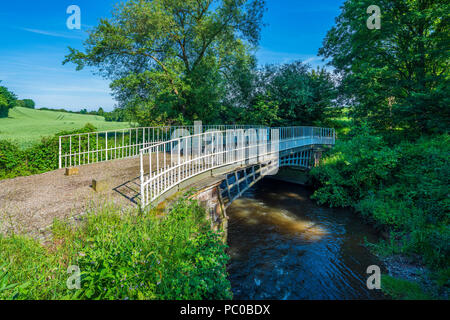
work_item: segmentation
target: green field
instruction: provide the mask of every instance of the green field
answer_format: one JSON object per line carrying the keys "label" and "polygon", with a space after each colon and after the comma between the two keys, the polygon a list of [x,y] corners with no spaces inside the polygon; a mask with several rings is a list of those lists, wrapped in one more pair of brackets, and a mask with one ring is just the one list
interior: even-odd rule
{"label": "green field", "polygon": [[25,148],[40,140],[43,136],[51,136],[61,131],[78,129],[83,127],[88,123],[94,125],[99,131],[128,128],[130,124],[126,122],[106,122],[103,117],[92,115],[84,115],[53,111],[37,110],[18,107],[10,110],[8,118],[0,118],[0,139],[8,139],[17,142],[21,147]]}

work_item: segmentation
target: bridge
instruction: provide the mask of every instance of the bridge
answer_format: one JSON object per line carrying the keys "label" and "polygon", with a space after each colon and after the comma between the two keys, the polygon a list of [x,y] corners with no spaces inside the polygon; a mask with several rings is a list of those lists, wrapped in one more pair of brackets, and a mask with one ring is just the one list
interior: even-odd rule
{"label": "bridge", "polygon": [[260,126],[204,126],[197,123],[193,126],[165,127],[149,127],[61,136],[59,140],[59,167],[64,168],[120,159],[139,157],[140,163],[140,203],[143,208],[160,202],[175,189],[179,190],[181,186],[188,186],[203,177],[221,175],[225,177],[220,187],[223,198],[230,204],[249,188],[265,176],[277,174],[278,168],[285,166],[297,166],[307,168],[311,166],[315,148],[335,145],[335,129],[312,127],[282,127],[272,128]]}
{"label": "bridge", "polygon": [[[198,124],[193,126],[177,127],[150,127],[67,135],[59,137],[59,169],[41,174],[0,181],[0,233],[11,232],[24,232],[34,234],[39,237],[46,232],[55,219],[74,219],[92,210],[94,205],[110,204],[128,208],[138,205],[145,207],[153,206],[187,189],[196,189],[194,197],[204,204],[207,209],[225,208],[266,175],[275,174],[280,167],[293,166],[307,168],[312,166],[319,149],[333,145],[335,140],[334,129],[307,127],[268,128],[261,126],[202,126]],[[66,168],[81,167],[77,174],[66,176]],[[92,193],[94,179],[101,187]],[[276,176],[285,179],[290,178],[282,173]]]}

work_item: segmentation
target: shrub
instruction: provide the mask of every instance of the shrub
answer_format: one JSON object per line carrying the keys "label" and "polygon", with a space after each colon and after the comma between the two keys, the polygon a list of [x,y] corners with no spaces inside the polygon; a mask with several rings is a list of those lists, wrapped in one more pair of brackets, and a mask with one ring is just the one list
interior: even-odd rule
{"label": "shrub", "polygon": [[8,171],[15,167],[19,166],[23,161],[24,156],[17,144],[13,142],[6,140],[0,140],[0,170]]}
{"label": "shrub", "polygon": [[83,128],[71,131],[62,131],[51,137],[45,137],[38,143],[25,150],[21,150],[16,144],[6,140],[0,140],[0,179],[11,178],[19,176],[23,176],[45,172],[58,169],[59,141],[59,136],[80,133],[94,132],[96,129],[92,124],[86,124]]}
{"label": "shrub", "polygon": [[334,149],[321,162],[321,166],[314,168],[311,172],[313,178],[318,189],[313,196],[321,204],[327,203],[333,206],[349,206],[368,195],[370,191],[382,186],[384,182],[388,179],[392,171],[397,166],[398,155],[386,146],[381,137],[371,135],[367,130],[361,134],[355,136],[348,140],[338,140]]}

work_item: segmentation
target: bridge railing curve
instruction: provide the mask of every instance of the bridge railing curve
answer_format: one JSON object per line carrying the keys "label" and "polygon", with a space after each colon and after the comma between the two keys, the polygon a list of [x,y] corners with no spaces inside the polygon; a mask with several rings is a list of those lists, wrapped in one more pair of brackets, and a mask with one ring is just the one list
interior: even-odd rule
{"label": "bridge railing curve", "polygon": [[257,127],[250,127],[245,129],[241,128],[236,129],[218,130],[186,136],[154,144],[140,149],[140,165],[141,203],[144,208],[175,186],[197,175],[213,169],[231,165],[247,165],[272,162],[278,164],[279,152],[309,145],[332,145],[335,141],[335,129],[310,127],[285,127],[279,128]]}
{"label": "bridge railing curve", "polygon": [[[142,149],[156,143],[172,140],[174,135],[178,131],[187,132],[192,135],[198,133],[195,126],[160,126],[156,127],[143,127],[84,133],[65,135],[59,137],[59,168],[75,167],[100,162],[137,157]],[[200,127],[201,132],[213,130],[241,129],[254,128],[259,126],[245,125],[204,125]]]}

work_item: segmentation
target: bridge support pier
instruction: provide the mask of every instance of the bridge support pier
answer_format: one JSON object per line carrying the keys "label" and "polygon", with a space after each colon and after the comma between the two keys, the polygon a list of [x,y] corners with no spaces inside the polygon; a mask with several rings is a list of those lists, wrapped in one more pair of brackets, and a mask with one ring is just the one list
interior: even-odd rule
{"label": "bridge support pier", "polygon": [[315,167],[319,166],[321,158],[322,158],[323,150],[321,149],[313,149],[313,155],[314,163],[314,167]]}
{"label": "bridge support pier", "polygon": [[228,221],[229,217],[226,215],[226,211],[220,191],[219,187],[220,183],[216,183],[200,190],[192,196],[190,198],[198,200],[202,207],[206,208],[206,219],[210,221],[212,230],[221,233],[223,241],[226,243],[227,239],[228,229]]}

